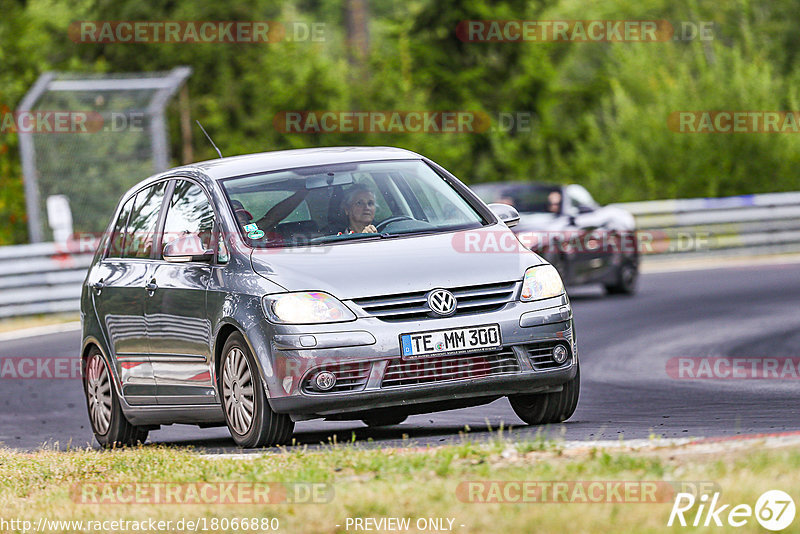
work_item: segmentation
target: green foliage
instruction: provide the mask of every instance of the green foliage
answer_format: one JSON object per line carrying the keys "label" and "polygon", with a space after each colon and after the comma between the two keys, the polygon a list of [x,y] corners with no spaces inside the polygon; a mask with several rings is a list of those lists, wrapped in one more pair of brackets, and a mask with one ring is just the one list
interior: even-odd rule
{"label": "green foliage", "polygon": [[[0,104],[13,109],[40,74],[48,70],[87,72],[130,72],[167,70],[185,64],[195,69],[189,83],[192,117],[201,119],[225,155],[323,145],[394,145],[425,153],[469,183],[499,180],[545,180],[583,183],[601,202],[736,194],[798,189],[793,170],[799,156],[797,134],[678,134],[667,127],[670,112],[689,110],[797,110],[800,74],[793,18],[800,0],[753,1],[749,0],[613,0],[596,4],[573,0],[419,0],[370,2],[370,53],[362,65],[349,62],[343,6],[331,0],[234,0],[227,2],[100,0],[5,0],[0,21]],[[258,44],[77,44],[68,38],[69,23],[81,20],[261,20],[325,22],[325,41]],[[678,29],[682,21],[714,23],[714,39],[649,43],[472,43],[459,40],[454,29],[461,20],[557,19],[668,20]],[[493,127],[481,134],[281,133],[272,125],[277,112],[293,110],[466,110],[488,113]],[[0,132],[0,244],[23,242],[26,236],[24,201],[16,135]],[[505,131],[497,122],[499,113],[531,114],[531,129]],[[181,146],[176,104],[169,107],[169,128],[174,164],[180,164]],[[214,158],[216,154],[199,132],[194,131],[195,160]],[[105,179],[105,171],[86,163],[86,183]],[[130,184],[144,176],[129,176]]]}

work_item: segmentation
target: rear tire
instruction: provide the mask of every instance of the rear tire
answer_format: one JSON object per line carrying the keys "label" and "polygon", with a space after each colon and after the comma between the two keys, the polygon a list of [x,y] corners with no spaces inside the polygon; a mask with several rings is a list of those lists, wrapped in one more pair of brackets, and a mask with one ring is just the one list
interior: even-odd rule
{"label": "rear tire", "polygon": [[148,429],[132,425],[126,418],[123,412],[103,355],[97,347],[92,347],[85,363],[83,375],[83,382],[90,422],[95,438],[102,447],[107,448],[130,446],[145,442],[148,435]]}
{"label": "rear tire", "polygon": [[547,393],[511,395],[509,399],[512,409],[524,422],[530,425],[535,425],[561,423],[573,415],[577,405],[580,391],[580,370],[578,367],[575,377],[563,385],[563,389],[559,392]]}
{"label": "rear tire", "polygon": [[398,425],[404,422],[408,416],[400,414],[401,415],[383,415],[362,419],[362,420],[368,427],[372,428],[390,426]]}
{"label": "rear tire", "polygon": [[223,410],[229,431],[237,445],[244,448],[253,448],[268,447],[283,444],[290,440],[294,429],[294,423],[287,414],[278,414],[272,411],[267,400],[265,389],[259,377],[258,368],[246,342],[240,333],[235,332],[227,339],[222,352],[223,356],[218,378]]}

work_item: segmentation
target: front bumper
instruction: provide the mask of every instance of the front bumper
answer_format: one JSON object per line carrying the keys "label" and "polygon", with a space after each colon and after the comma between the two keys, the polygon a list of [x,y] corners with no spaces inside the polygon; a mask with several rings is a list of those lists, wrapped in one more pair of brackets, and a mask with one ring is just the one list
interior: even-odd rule
{"label": "front bumper", "polygon": [[[278,413],[288,413],[299,419],[361,413],[376,409],[398,407],[409,413],[428,405],[454,403],[475,404],[478,399],[489,401],[505,395],[557,390],[576,375],[578,358],[570,304],[565,294],[560,297],[529,303],[511,302],[496,311],[437,319],[391,322],[360,314],[355,321],[330,325],[297,326],[273,325],[272,333],[262,332],[270,337],[251,344],[259,358],[271,408]],[[443,366],[458,365],[457,360],[485,360],[478,374],[466,372],[425,376],[420,380],[403,380],[399,339],[401,334],[472,326],[497,323],[500,327],[502,346],[500,351],[452,356]],[[321,392],[308,387],[311,377],[322,368],[344,369],[346,374],[356,367],[364,370],[364,381],[349,391]],[[569,358],[562,365],[537,366],[529,348],[549,346],[557,342],[569,347]],[[394,369],[392,386],[383,382],[389,369]],[[501,357],[504,363],[499,367],[487,361]],[[436,357],[415,360],[422,364],[435,362]]]}
{"label": "front bumper", "polygon": [[409,413],[420,412],[414,409],[415,405],[431,405],[485,398],[487,402],[503,396],[524,393],[533,393],[559,390],[564,383],[575,377],[577,366],[571,363],[567,367],[545,372],[522,372],[462,380],[456,379],[431,384],[399,388],[364,390],[357,392],[322,395],[306,395],[288,396],[270,399],[273,410],[279,413],[300,414],[311,417],[317,416],[322,417],[352,413],[359,413],[382,408],[402,408]]}

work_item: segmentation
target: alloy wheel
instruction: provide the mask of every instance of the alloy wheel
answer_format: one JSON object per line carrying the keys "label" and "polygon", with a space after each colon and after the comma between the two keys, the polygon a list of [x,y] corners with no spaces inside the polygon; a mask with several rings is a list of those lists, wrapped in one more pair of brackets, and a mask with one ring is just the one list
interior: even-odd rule
{"label": "alloy wheel", "polygon": [[246,435],[252,425],[255,406],[254,390],[251,371],[245,354],[238,348],[234,347],[227,354],[222,376],[223,394],[223,399],[226,412],[233,430],[240,435]]}
{"label": "alloy wheel", "polygon": [[87,393],[90,417],[95,430],[99,434],[107,434],[111,422],[112,406],[112,401],[110,377],[105,363],[102,357],[98,354],[94,354],[90,359],[87,366]]}

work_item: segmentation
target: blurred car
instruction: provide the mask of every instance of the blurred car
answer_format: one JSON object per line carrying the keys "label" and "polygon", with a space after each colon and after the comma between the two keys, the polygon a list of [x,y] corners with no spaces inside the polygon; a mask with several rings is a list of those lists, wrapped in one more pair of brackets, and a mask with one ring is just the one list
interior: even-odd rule
{"label": "blurred car", "polygon": [[[83,378],[89,416],[96,439],[105,447],[144,441],[149,431],[164,424],[183,423],[228,427],[236,444],[248,448],[289,442],[296,421],[318,418],[363,421],[370,426],[399,424],[410,414],[482,405],[507,395],[514,411],[528,424],[558,423],[572,416],[578,400],[580,378],[570,302],[556,269],[519,244],[509,229],[520,217],[510,206],[487,206],[453,175],[419,154],[394,148],[345,147],[285,151],[220,159],[170,170],[142,181],[122,197],[82,287]],[[468,254],[459,249],[459,242],[484,236],[510,238],[517,246],[515,255]]]}
{"label": "blurred car", "polygon": [[486,203],[503,203],[515,207],[521,215],[520,222],[513,230],[524,245],[541,255],[557,268],[566,284],[602,283],[611,294],[632,294],[636,291],[639,266],[639,255],[634,216],[619,207],[598,205],[586,189],[578,184],[563,185],[528,182],[479,183],[470,187]]}

